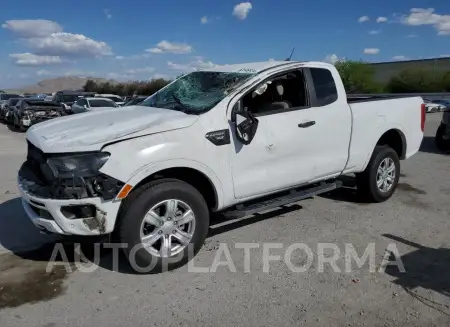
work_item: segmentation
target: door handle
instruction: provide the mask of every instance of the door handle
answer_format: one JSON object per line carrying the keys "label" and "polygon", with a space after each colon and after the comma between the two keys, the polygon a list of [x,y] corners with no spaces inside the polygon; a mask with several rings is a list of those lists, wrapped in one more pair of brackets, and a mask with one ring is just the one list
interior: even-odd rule
{"label": "door handle", "polygon": [[307,122],[306,122],[298,124],[298,127],[301,128],[305,128],[315,125],[316,122],[314,121],[309,121]]}

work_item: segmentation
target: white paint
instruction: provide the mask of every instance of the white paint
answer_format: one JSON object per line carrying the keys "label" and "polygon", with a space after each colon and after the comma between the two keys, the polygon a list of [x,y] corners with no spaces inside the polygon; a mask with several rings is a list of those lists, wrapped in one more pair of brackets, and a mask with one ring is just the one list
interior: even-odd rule
{"label": "white paint", "polygon": [[[249,199],[255,198],[299,185],[324,180],[346,173],[356,173],[364,170],[378,140],[387,131],[394,128],[405,134],[407,146],[406,158],[414,155],[418,150],[423,137],[420,124],[422,98],[418,97],[364,102],[349,105],[342,82],[334,65],[317,62],[268,62],[223,66],[217,70],[235,72],[245,68],[260,72],[226,97],[211,110],[198,116],[170,110],[138,106],[114,108],[54,119],[31,127],[26,134],[28,140],[47,153],[76,152],[103,150],[112,154],[100,172],[130,184],[135,185],[150,175],[167,168],[185,167],[194,169],[204,174],[214,185],[218,202],[217,211]],[[262,116],[258,117],[259,125],[254,140],[248,145],[243,145],[234,137],[234,128],[230,127],[231,109],[245,91],[250,90],[261,80],[289,69],[302,67],[324,68],[330,70],[335,80],[339,99],[330,105]],[[96,198],[80,200],[59,200],[39,199],[55,217],[55,230],[65,233],[89,235],[97,232],[64,217],[58,211],[60,206],[82,202],[94,204],[106,213],[106,233],[114,228],[120,201],[103,201]],[[219,146],[213,144],[204,137],[208,132],[230,128],[231,144]],[[307,121],[317,121],[311,128],[298,128],[298,124]],[[21,189],[24,201],[28,202],[34,198]],[[30,216],[34,222],[39,223],[39,217]]]}

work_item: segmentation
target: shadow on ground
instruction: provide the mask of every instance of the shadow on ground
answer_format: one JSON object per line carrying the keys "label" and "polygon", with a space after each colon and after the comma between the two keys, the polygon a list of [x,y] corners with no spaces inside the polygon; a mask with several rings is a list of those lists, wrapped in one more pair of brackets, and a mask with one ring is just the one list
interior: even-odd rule
{"label": "shadow on ground", "polygon": [[320,197],[335,201],[342,202],[347,202],[356,204],[361,205],[366,205],[371,204],[363,199],[357,191],[355,177],[353,176],[342,176],[338,179],[343,182],[343,187],[327,193],[319,195]]}
{"label": "shadow on ground", "polygon": [[[48,264],[61,263],[59,266],[72,267],[76,267],[77,263],[87,267],[93,263],[101,268],[126,274],[140,274],[130,264],[117,243],[110,243],[109,237],[67,237],[63,239],[55,235],[42,235],[28,219],[22,207],[20,198],[16,198],[0,204],[0,242],[4,248],[11,252],[0,256],[0,267],[10,267],[6,270],[19,270],[20,274],[35,273],[37,266],[39,278],[34,278],[35,282],[34,288],[38,288],[53,277],[44,273]],[[295,204],[261,214],[256,214],[247,218],[242,219],[228,220],[220,214],[214,214],[211,219],[211,223],[208,238],[239,228],[273,218],[300,209],[299,205]],[[8,275],[5,270],[0,269],[0,287],[8,287],[2,284],[1,276]],[[30,262],[39,263],[38,265],[29,265]],[[17,261],[21,258],[24,262]]]}
{"label": "shadow on ground", "polygon": [[[384,234],[383,236],[390,239],[407,245],[416,248],[413,252],[401,256],[401,260],[404,266],[404,272],[399,271],[398,266],[387,266],[385,272],[389,275],[396,278],[393,282],[400,286],[410,295],[424,304],[450,317],[450,309],[448,305],[441,304],[429,299],[423,297],[415,293],[415,290],[420,287],[429,290],[433,291],[447,297],[450,297],[450,249],[446,248],[440,248],[436,249],[427,247],[421,245],[390,234]],[[392,253],[390,261],[395,261],[395,257]]]}
{"label": "shadow on ground", "polygon": [[436,154],[446,154],[446,153],[438,149],[435,143],[435,137],[433,136],[424,136],[419,150],[420,152]]}
{"label": "shadow on ground", "polygon": [[55,237],[42,235],[28,219],[23,209],[20,198],[17,197],[0,203],[0,246],[12,252],[33,248],[42,243],[55,240]]}

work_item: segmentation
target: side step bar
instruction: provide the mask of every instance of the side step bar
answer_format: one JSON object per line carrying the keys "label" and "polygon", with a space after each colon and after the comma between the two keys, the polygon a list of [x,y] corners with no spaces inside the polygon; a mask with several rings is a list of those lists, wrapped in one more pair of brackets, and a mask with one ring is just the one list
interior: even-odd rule
{"label": "side step bar", "polygon": [[235,219],[240,218],[264,211],[277,208],[291,203],[334,190],[338,188],[342,187],[343,183],[339,179],[332,182],[324,182],[318,185],[311,186],[304,188],[299,188],[291,190],[287,195],[284,191],[283,195],[273,196],[269,199],[260,202],[248,204],[240,204],[229,210],[222,212],[223,216],[229,219]]}

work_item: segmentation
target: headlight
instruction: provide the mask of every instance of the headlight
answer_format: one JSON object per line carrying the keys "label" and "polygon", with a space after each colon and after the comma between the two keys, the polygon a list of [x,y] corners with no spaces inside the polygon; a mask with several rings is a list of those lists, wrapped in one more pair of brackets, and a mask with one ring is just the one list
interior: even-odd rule
{"label": "headlight", "polygon": [[109,158],[111,154],[104,152],[97,152],[95,153],[90,153],[66,156],[48,158],[47,163],[52,171],[55,178],[61,178],[61,179],[77,177],[89,177],[98,175],[99,170],[106,162]]}

